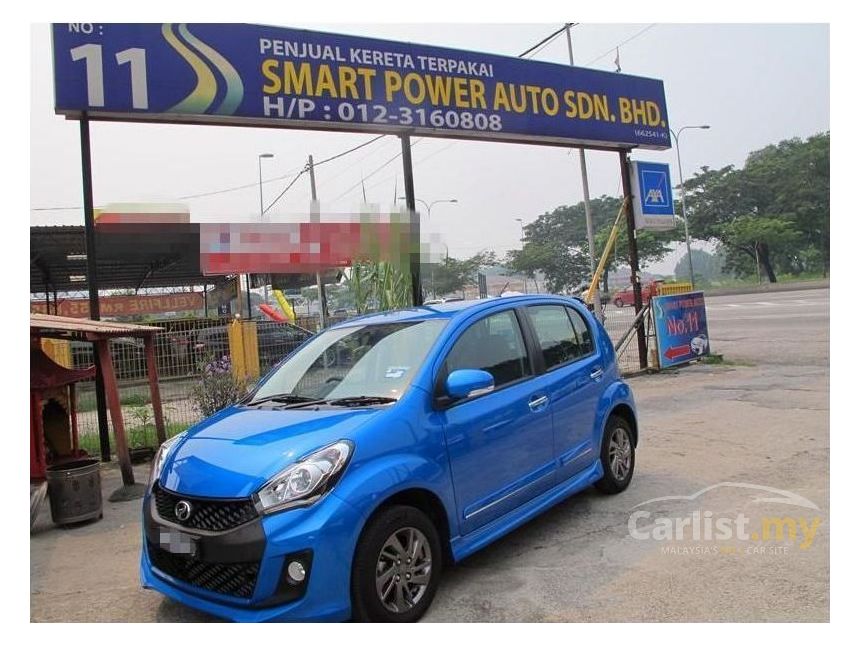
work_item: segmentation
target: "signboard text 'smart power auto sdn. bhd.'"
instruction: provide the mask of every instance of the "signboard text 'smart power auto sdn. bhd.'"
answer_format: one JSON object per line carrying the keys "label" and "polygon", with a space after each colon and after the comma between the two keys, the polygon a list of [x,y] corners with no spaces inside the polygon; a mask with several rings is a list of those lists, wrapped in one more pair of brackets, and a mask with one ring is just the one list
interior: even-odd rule
{"label": "signboard text 'smart power auto sdn. bhd.'", "polygon": [[72,118],[146,120],[237,125],[278,125],[300,128],[382,132],[594,147],[665,149],[671,147],[663,85],[659,80],[535,61],[435,47],[266,26],[222,24],[65,24],[53,24],[56,111]]}

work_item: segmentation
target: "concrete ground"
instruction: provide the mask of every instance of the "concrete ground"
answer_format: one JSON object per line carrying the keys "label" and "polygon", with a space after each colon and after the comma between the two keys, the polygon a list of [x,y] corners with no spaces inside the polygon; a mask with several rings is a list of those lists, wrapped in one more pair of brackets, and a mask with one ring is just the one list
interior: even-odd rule
{"label": "concrete ground", "polygon": [[[829,290],[709,297],[708,312],[712,350],[725,356],[723,365],[695,365],[672,372],[630,379],[639,407],[641,434],[634,480],[626,493],[607,497],[592,489],[573,497],[446,572],[427,621],[824,621],[829,619],[829,352]],[[31,539],[31,621],[194,621],[211,619],[139,587],[137,569],[140,535],[139,502],[105,503],[104,520],[73,529],[53,528],[45,506]],[[656,540],[650,530],[671,520],[694,517],[749,519],[747,540],[734,533],[725,541],[697,539],[688,525],[672,540]],[[782,540],[756,541],[763,517],[786,518],[798,526],[798,538]],[[635,533],[651,537],[635,540],[628,525],[633,511],[650,511],[649,519],[634,524]],[[114,490],[120,482],[116,468],[103,470],[105,490]],[[691,499],[649,501],[664,496],[689,496],[725,481],[735,485],[716,487]],[[135,469],[140,482],[145,480],[148,466]]]}

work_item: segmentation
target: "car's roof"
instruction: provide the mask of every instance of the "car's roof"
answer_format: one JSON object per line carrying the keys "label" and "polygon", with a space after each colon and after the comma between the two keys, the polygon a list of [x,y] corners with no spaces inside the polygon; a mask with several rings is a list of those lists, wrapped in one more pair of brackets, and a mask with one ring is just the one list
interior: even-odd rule
{"label": "car's roof", "polygon": [[388,324],[396,322],[438,319],[450,319],[467,310],[472,311],[478,311],[482,309],[489,309],[502,303],[513,305],[550,299],[569,304],[573,299],[568,297],[545,294],[535,294],[504,297],[493,297],[476,300],[461,300],[404,309],[368,314],[349,319],[332,327],[337,328],[359,325],[369,325]]}

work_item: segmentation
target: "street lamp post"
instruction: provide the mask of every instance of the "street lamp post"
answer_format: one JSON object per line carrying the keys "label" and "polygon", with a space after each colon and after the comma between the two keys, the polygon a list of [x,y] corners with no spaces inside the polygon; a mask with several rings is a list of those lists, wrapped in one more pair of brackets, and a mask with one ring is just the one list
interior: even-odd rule
{"label": "street lamp post", "polygon": [[[263,190],[262,181],[262,159],[269,159],[274,157],[274,154],[270,153],[263,153],[258,155],[258,165],[259,187],[260,206],[261,222],[263,221],[264,215]],[[264,301],[268,304],[268,284],[264,284]]]}
{"label": "street lamp post", "polygon": [[[419,202],[424,205],[427,210],[428,218],[430,218],[431,210],[434,205],[440,203],[458,203],[458,200],[456,198],[450,199],[446,199],[436,200],[428,204],[427,202],[421,199],[416,198],[415,202]],[[405,200],[405,197],[398,197],[397,200]]]}
{"label": "street lamp post", "polygon": [[675,144],[678,161],[678,168],[680,180],[682,208],[682,214],[684,223],[686,244],[688,256],[690,279],[691,286],[695,288],[693,265],[685,201],[685,190],[680,151],[679,138],[684,129],[710,129],[710,125],[700,125],[698,126],[684,126],[677,131],[677,133],[670,129],[670,132],[675,140]]}
{"label": "street lamp post", "polygon": [[[520,239],[521,243],[521,252],[524,251],[524,223],[522,218],[515,218],[515,221],[519,222],[521,230],[521,235]],[[528,293],[527,277],[524,273],[523,280],[523,285],[524,293]]]}

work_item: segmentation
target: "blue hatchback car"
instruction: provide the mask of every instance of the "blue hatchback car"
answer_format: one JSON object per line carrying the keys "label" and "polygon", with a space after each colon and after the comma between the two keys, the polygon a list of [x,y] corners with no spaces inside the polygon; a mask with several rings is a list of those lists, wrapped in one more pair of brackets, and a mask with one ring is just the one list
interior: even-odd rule
{"label": "blue hatchback car", "polygon": [[445,563],[460,561],[563,499],[593,484],[606,493],[622,492],[633,475],[638,426],[631,389],[620,377],[611,340],[592,314],[576,299],[539,295],[440,304],[355,318],[315,335],[274,368],[247,398],[164,443],[157,454],[143,507],[142,584],[187,605],[232,620],[327,620],[412,621],[421,617],[432,601]]}

